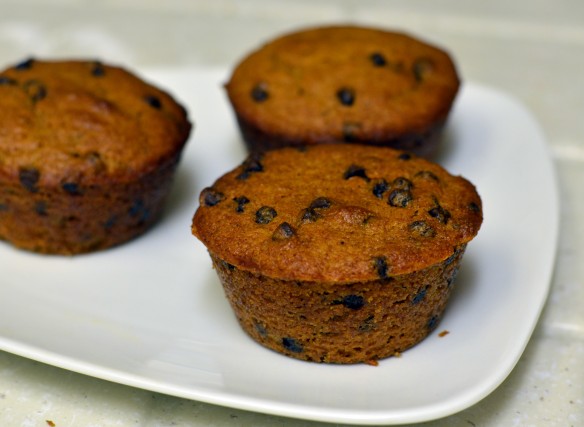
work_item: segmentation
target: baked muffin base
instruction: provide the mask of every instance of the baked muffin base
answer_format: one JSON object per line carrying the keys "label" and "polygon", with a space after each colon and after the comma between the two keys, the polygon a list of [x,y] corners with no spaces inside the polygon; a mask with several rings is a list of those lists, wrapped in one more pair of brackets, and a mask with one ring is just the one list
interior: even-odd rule
{"label": "baked muffin base", "polygon": [[323,143],[352,143],[385,147],[406,151],[428,159],[433,156],[439,148],[445,121],[441,121],[430,126],[420,131],[410,133],[397,136],[389,136],[384,139],[371,139],[351,133],[348,129],[343,140],[337,140],[331,137],[325,137],[301,140],[296,140],[281,136],[269,134],[264,132],[238,114],[235,114],[238,126],[244,142],[249,152],[261,152],[290,146],[294,147],[306,145],[313,145]]}
{"label": "baked muffin base", "polygon": [[225,294],[243,330],[261,345],[291,357],[308,361],[340,364],[369,363],[403,352],[423,340],[438,324],[445,310],[466,245],[455,248],[453,255],[444,261],[416,272],[373,281],[342,284],[280,280],[242,270],[223,261],[211,253],[213,263],[224,289]]}
{"label": "baked muffin base", "polygon": [[72,255],[96,251],[115,246],[130,240],[146,232],[159,218],[163,210],[165,199],[170,191],[175,170],[179,161],[180,155],[153,171],[124,184],[118,182],[74,186],[68,187],[66,192],[62,187],[53,188],[37,187],[34,191],[19,184],[2,186],[0,192],[0,240],[4,240],[19,248],[40,253],[62,255]]}

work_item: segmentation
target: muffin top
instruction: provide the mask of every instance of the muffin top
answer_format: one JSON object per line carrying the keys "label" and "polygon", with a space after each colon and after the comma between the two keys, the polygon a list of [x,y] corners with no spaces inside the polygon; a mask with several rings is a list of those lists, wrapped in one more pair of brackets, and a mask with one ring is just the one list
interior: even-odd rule
{"label": "muffin top", "polygon": [[214,255],[237,268],[279,279],[342,283],[375,280],[412,272],[441,262],[453,255],[455,248],[468,242],[476,235],[482,222],[481,200],[473,185],[463,178],[451,175],[439,165],[407,153],[387,148],[345,144],[322,144],[302,149],[286,148],[252,155],[241,165],[201,192],[200,205],[193,218],[192,231]]}
{"label": "muffin top", "polygon": [[336,26],[309,29],[285,35],[270,42],[246,57],[236,66],[226,88],[230,100],[239,117],[264,132],[294,141],[309,143],[340,141],[365,141],[370,144],[412,133],[423,132],[428,126],[445,120],[458,90],[459,80],[454,64],[448,54],[442,50],[405,34],[370,28],[347,26]]}
{"label": "muffin top", "polygon": [[191,128],[185,109],[164,92],[123,69],[93,61],[43,61],[30,59],[0,72],[0,178],[19,181],[25,185],[57,186],[67,181],[90,185],[114,178],[122,183],[138,174],[147,173],[174,158],[184,146]]}

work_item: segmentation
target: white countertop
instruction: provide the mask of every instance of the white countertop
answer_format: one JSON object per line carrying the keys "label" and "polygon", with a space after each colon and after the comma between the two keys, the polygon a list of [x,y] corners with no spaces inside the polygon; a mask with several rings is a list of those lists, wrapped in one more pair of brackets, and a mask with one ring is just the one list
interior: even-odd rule
{"label": "white countertop", "polygon": [[[90,57],[123,64],[138,71],[143,68],[217,65],[229,67],[244,53],[264,40],[289,29],[316,23],[349,22],[378,25],[406,30],[446,46],[456,59],[463,79],[502,89],[521,101],[537,118],[547,137],[558,174],[561,202],[561,223],[559,247],[550,295],[528,347],[510,375],[493,393],[475,405],[453,416],[423,424],[429,426],[584,426],[584,308],[584,185],[584,2],[576,0],[463,2],[451,0],[422,1],[238,0],[108,0],[98,1],[64,0],[3,0],[0,15],[0,69],[29,56],[48,57]],[[325,426],[329,424],[277,417],[186,400],[96,379],[0,351],[0,425],[7,426],[214,426]]]}

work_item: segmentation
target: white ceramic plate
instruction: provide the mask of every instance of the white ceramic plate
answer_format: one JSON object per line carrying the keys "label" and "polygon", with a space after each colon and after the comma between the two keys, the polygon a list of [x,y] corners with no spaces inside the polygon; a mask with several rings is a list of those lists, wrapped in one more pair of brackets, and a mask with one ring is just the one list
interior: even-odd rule
{"label": "white ceramic plate", "polygon": [[[448,126],[444,148],[437,159],[453,173],[465,175],[476,185],[483,199],[485,220],[478,237],[469,245],[450,305],[437,331],[400,358],[383,359],[378,366],[330,366],[293,360],[256,345],[238,328],[204,248],[190,233],[190,220],[197,206],[198,191],[244,159],[244,151],[221,85],[227,73],[218,69],[150,70],[144,74],[152,81],[174,92],[187,106],[197,125],[181,165],[166,215],[154,230],[126,245],[100,253],[69,258],[29,254],[0,243],[0,349],[99,378],[200,401],[261,412],[322,421],[365,424],[418,422],[443,417],[472,405],[490,393],[507,377],[525,348],[547,296],[557,243],[558,197],[553,168],[541,130],[524,108],[505,94],[473,84],[464,85]],[[437,334],[445,329],[451,333],[441,338]]]}

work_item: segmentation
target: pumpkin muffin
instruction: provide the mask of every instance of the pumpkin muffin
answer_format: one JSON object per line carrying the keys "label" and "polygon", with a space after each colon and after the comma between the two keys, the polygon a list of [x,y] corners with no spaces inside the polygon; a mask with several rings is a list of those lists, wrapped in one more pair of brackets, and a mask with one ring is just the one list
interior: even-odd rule
{"label": "pumpkin muffin", "polygon": [[124,69],[93,61],[70,60],[48,61],[29,59],[0,72],[0,219],[0,238],[21,249],[52,254],[75,254],[104,249],[127,241],[145,232],[159,217],[183,148],[188,138],[191,126],[184,108],[165,92],[147,83]]}
{"label": "pumpkin muffin", "polygon": [[384,146],[411,151],[419,155],[430,156],[437,147],[441,130],[446,120],[459,88],[459,78],[451,57],[444,50],[406,34],[378,29],[353,26],[334,26],[306,29],[278,37],[246,56],[234,69],[226,89],[244,139],[251,151],[261,151],[285,146],[310,145],[322,143],[349,142]]}
{"label": "pumpkin muffin", "polygon": [[228,299],[242,328],[260,344],[289,356],[310,361],[334,363],[372,362],[406,350],[426,337],[437,325],[443,313],[467,243],[475,237],[482,222],[482,204],[474,186],[464,178],[451,175],[440,166],[406,152],[383,147],[343,144],[324,144],[297,149],[291,147],[253,154],[240,166],[220,178],[200,193],[200,205],[193,218],[192,232],[207,247]]}

